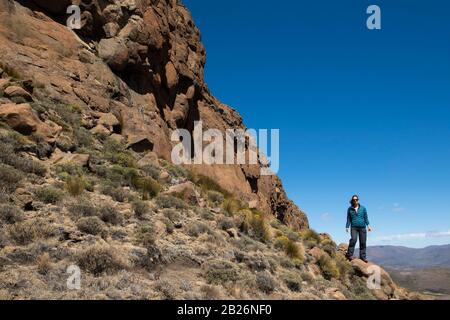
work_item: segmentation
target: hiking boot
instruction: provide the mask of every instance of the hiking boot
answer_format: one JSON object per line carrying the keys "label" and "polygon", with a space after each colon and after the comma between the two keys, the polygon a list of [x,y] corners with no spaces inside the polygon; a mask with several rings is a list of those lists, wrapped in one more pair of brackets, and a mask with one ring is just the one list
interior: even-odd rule
{"label": "hiking boot", "polygon": [[351,262],[351,261],[355,259],[355,257],[351,256],[346,256],[347,260]]}
{"label": "hiking boot", "polygon": [[368,263],[369,261],[365,258],[361,258],[361,259],[363,262]]}

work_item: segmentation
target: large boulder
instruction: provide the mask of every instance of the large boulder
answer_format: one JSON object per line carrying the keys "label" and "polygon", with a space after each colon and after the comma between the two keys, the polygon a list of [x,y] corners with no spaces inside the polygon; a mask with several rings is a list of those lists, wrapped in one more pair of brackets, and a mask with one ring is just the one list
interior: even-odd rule
{"label": "large boulder", "polygon": [[24,135],[29,135],[36,133],[42,136],[48,142],[54,142],[61,132],[63,128],[48,120],[45,122],[41,121],[35,112],[31,108],[30,104],[25,103],[23,104],[5,104],[0,106],[0,119],[6,122],[10,127]]}
{"label": "large boulder", "polygon": [[175,195],[183,197],[183,199],[192,205],[197,205],[199,204],[200,194],[196,187],[192,182],[189,181],[184,183],[172,186],[163,194]]}
{"label": "large boulder", "polygon": [[375,288],[371,289],[372,294],[379,299],[383,300],[392,299],[396,298],[395,293],[398,288],[388,273],[384,269],[379,266],[372,263],[367,263],[359,259],[353,259],[351,263],[356,274],[362,277],[367,280],[371,276],[375,275],[376,271],[380,273],[380,279],[379,288]]}
{"label": "large boulder", "polygon": [[113,38],[103,39],[99,42],[98,47],[99,56],[110,66],[112,70],[120,72],[124,70],[127,66],[128,61],[130,56],[129,49],[126,43],[121,38],[115,37]]}
{"label": "large boulder", "polygon": [[8,86],[4,91],[4,95],[9,98],[11,99],[16,98],[21,98],[25,100],[26,101],[31,102],[33,99],[30,93],[29,93],[24,89],[18,86]]}

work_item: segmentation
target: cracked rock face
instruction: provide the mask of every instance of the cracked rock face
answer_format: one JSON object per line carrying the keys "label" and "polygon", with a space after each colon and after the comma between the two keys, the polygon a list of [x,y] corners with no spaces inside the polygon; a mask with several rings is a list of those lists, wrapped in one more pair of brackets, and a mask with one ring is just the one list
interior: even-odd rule
{"label": "cracked rock face", "polygon": [[[0,0],[0,61],[14,66],[23,77],[38,83],[46,90],[48,99],[76,106],[81,110],[84,123],[89,130],[96,128],[104,134],[120,134],[126,142],[140,150],[151,151],[160,157],[169,160],[173,145],[169,138],[173,129],[180,128],[192,131],[194,122],[202,120],[205,129],[213,128],[223,131],[232,128],[245,128],[241,117],[235,110],[217,100],[210,92],[203,78],[206,54],[197,29],[188,10],[177,0],[94,0],[22,1]],[[281,220],[297,229],[308,228],[308,221],[305,214],[287,198],[280,180],[275,176],[260,176],[259,165],[243,167],[239,165],[192,165],[193,170],[213,178],[224,188],[261,210],[271,212]],[[82,12],[82,30],[71,31],[64,25],[67,18],[65,11],[69,4],[79,5]],[[123,124],[119,133],[105,125],[96,123],[95,113],[111,114]],[[37,127],[44,128],[47,138],[55,140],[55,128],[48,128],[35,119],[27,111],[22,120],[27,121],[33,119]],[[13,102],[0,100],[1,105]]]}

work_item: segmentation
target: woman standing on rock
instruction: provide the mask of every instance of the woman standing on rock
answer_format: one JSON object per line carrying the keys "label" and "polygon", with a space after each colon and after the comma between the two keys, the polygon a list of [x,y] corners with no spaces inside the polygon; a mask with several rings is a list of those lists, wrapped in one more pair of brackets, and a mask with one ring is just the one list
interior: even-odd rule
{"label": "woman standing on rock", "polygon": [[348,250],[346,256],[350,261],[354,259],[353,255],[358,238],[359,236],[360,248],[359,253],[360,259],[367,263],[368,261],[366,257],[367,227],[369,232],[373,231],[372,230],[369,221],[366,208],[359,204],[359,197],[355,194],[350,201],[351,206],[347,209],[347,215],[346,232],[348,233],[351,226],[351,238],[349,242]]}

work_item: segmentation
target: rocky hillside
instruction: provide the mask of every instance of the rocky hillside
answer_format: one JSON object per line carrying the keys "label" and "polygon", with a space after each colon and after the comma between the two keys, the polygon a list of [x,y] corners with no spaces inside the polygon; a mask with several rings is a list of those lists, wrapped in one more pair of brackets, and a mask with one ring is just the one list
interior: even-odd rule
{"label": "rocky hillside", "polygon": [[[359,260],[348,263],[335,243],[326,235],[320,235],[309,229],[307,218],[286,196],[280,181],[276,176],[260,176],[260,166],[200,165],[181,168],[170,163],[172,129],[181,128],[192,131],[194,121],[202,120],[205,129],[245,128],[239,113],[212,97],[203,79],[205,52],[198,32],[187,9],[176,0],[94,0],[22,1],[0,0],[0,299],[40,298],[147,299],[287,298],[292,299],[386,299],[417,297],[396,286],[387,273],[383,272],[381,289],[369,291],[365,284],[368,265]],[[66,9],[72,2],[82,8],[82,28],[75,32],[65,27]],[[81,268],[81,290],[67,289],[67,268],[72,265]]]}

